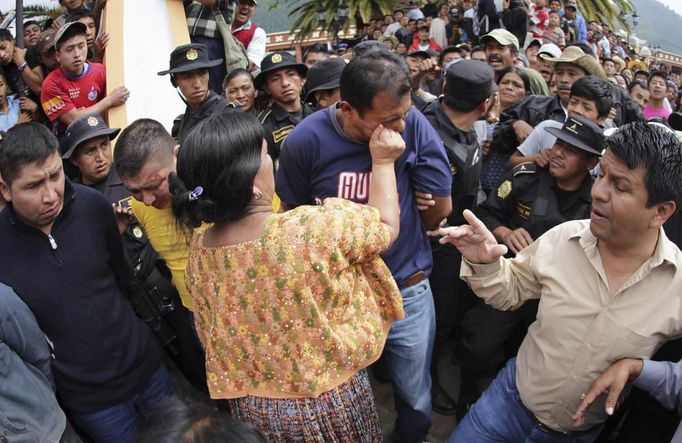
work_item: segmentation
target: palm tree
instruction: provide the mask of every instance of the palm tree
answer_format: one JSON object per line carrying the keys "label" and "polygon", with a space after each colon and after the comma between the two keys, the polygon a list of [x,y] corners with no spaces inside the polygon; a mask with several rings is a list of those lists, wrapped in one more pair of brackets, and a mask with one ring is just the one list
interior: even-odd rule
{"label": "palm tree", "polygon": [[578,10],[587,21],[595,20],[613,27],[617,24],[630,31],[630,23],[627,22],[627,15],[637,11],[631,0],[577,0]]}
{"label": "palm tree", "polygon": [[[292,33],[296,33],[296,39],[300,40],[308,36],[320,27],[329,33],[334,31],[334,27],[341,25],[334,20],[339,7],[346,8],[348,20],[344,21],[342,28],[346,30],[351,26],[355,24],[358,19],[365,23],[374,17],[381,17],[386,14],[390,14],[397,2],[388,0],[294,0],[291,5],[297,5],[288,13],[294,20],[292,26]],[[324,17],[323,21],[318,19]]]}
{"label": "palm tree", "polygon": [[53,7],[44,6],[40,5],[31,5],[27,6],[24,6],[24,17],[27,18],[45,16],[55,19],[65,13],[65,9],[59,6]]}
{"label": "palm tree", "polygon": [[[337,10],[341,6],[347,7],[349,20],[345,21],[344,30],[356,23],[357,18],[366,24],[372,17],[377,18],[390,13],[397,6],[406,3],[401,1],[381,0],[295,0],[288,2],[288,6],[295,5],[288,15],[294,19],[291,32],[296,34],[297,40],[301,40],[309,36],[320,27],[325,31],[329,32],[334,30],[334,20]],[[617,24],[629,30],[631,25],[627,22],[627,15],[636,11],[631,0],[577,0],[579,11],[587,21],[597,20],[612,27]],[[324,22],[320,21],[317,17],[325,17]],[[275,6],[285,2],[275,1]]]}

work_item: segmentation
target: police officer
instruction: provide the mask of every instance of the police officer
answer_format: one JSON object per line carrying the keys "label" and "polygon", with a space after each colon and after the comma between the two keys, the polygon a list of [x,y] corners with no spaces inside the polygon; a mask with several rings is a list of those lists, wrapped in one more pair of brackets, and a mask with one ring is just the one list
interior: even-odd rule
{"label": "police officer", "polygon": [[273,160],[278,160],[281,149],[281,145],[293,128],[305,117],[312,113],[313,109],[301,101],[301,93],[303,82],[307,72],[307,67],[303,64],[297,63],[294,56],[286,52],[275,52],[266,56],[261,63],[261,71],[255,79],[256,89],[265,91],[272,98],[272,105],[268,108],[262,110],[257,117],[265,129],[265,138],[268,144],[268,151]]}
{"label": "police officer", "polygon": [[181,144],[188,133],[195,126],[205,117],[215,112],[222,112],[234,108],[233,104],[209,88],[209,69],[223,63],[223,59],[209,60],[206,46],[202,44],[188,44],[177,47],[173,50],[170,57],[170,68],[157,74],[161,76],[169,74],[171,83],[177,89],[180,96],[187,106],[185,113],[174,121],[172,132],[173,137]]}
{"label": "police officer", "polygon": [[[441,137],[446,151],[453,179],[451,194],[453,209],[447,220],[450,225],[465,224],[462,214],[464,209],[474,209],[477,205],[482,157],[482,150],[473,127],[475,122],[483,117],[492,105],[495,87],[493,69],[485,63],[472,60],[461,60],[449,66],[445,74],[444,95],[438,100],[428,103],[423,109],[423,113]],[[458,269],[461,262],[461,253],[451,245],[442,245],[434,240],[432,248],[434,266],[430,281],[432,286],[436,312],[436,334],[431,364],[432,384],[432,409],[442,414],[455,414],[457,405],[440,385],[437,368],[442,346],[455,327],[457,315],[467,303],[472,303],[476,298],[463,281],[452,276],[459,275]]]}
{"label": "police officer", "polygon": [[151,245],[143,229],[132,216],[130,210],[131,193],[125,188],[113,165],[111,141],[121,132],[119,128],[109,128],[98,113],[77,119],[67,127],[65,135],[61,140],[62,158],[77,168],[79,176],[75,181],[98,190],[114,207],[121,232],[124,249],[132,269],[133,283],[130,287],[131,303],[142,320],[148,324],[161,344],[191,384],[201,391],[207,392],[203,350],[192,328],[191,314],[182,304],[179,296],[170,279],[170,274],[164,262]]}
{"label": "police officer", "polygon": [[[593,122],[580,116],[570,116],[561,128],[544,128],[558,138],[551,150],[549,165],[546,169],[539,168],[533,163],[523,163],[516,166],[478,208],[476,213],[500,243],[507,245],[511,254],[516,254],[548,230],[566,221],[588,218],[591,210],[591,189],[593,180],[590,172],[596,165],[601,154],[602,129]],[[515,311],[499,311],[480,302],[465,314],[462,323],[465,339],[463,344],[465,352],[462,363],[462,386],[475,386],[479,378],[484,375],[494,374],[504,362],[508,354],[515,355],[520,343],[509,338],[516,332],[525,336],[525,330],[535,319],[538,304],[537,300]],[[464,402],[471,404],[478,398],[479,392],[468,392]]]}

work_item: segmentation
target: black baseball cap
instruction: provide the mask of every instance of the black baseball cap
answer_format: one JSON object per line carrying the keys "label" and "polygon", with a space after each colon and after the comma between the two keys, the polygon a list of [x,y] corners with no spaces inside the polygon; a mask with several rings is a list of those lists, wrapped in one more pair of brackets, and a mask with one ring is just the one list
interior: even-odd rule
{"label": "black baseball cap", "polygon": [[117,136],[121,129],[119,128],[109,128],[99,114],[92,114],[94,115],[84,116],[79,118],[74,121],[67,127],[66,132],[60,143],[62,150],[62,158],[66,160],[70,158],[78,146],[84,142],[100,136],[108,136],[111,141]]}
{"label": "black baseball cap", "polygon": [[348,61],[345,58],[339,57],[322,60],[309,68],[307,73],[306,88],[306,99],[308,100],[315,91],[334,89],[339,87],[341,75]]}
{"label": "black baseball cap", "polygon": [[479,61],[466,59],[464,60],[457,60],[449,65],[445,73],[446,83],[444,95],[457,97],[461,100],[473,105],[478,105],[491,96],[494,90],[494,71],[488,64]]}
{"label": "black baseball cap", "polygon": [[569,116],[561,128],[547,127],[545,130],[559,139],[576,148],[585,151],[590,154],[601,156],[602,152],[601,145],[604,139],[603,130],[595,123],[585,118],[578,116]]}
{"label": "black baseball cap", "polygon": [[156,73],[160,76],[202,69],[207,69],[219,65],[223,63],[223,59],[209,60],[207,47],[202,44],[186,44],[178,47],[173,50],[170,56],[169,69]]}
{"label": "black baseball cap", "polygon": [[302,78],[306,76],[308,69],[306,65],[297,62],[295,56],[286,51],[281,51],[269,54],[265,56],[261,63],[261,71],[255,78],[254,82],[256,89],[260,90],[265,82],[266,74],[273,71],[288,67],[292,67],[298,70],[299,73]]}

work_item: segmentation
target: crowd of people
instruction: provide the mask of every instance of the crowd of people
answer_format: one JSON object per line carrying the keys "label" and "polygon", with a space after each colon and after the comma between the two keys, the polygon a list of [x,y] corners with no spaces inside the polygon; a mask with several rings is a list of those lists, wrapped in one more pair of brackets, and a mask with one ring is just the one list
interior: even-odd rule
{"label": "crowd of people", "polygon": [[[157,74],[169,78],[168,93],[178,92],[187,109],[171,123],[141,118],[121,129],[107,125],[107,110],[125,104],[132,91],[121,85],[107,93],[105,57],[109,36],[97,29],[100,11],[87,0],[60,0],[66,14],[52,23],[25,22],[23,49],[9,31],[0,29],[0,195],[0,315],[0,441],[91,442],[421,442],[428,439],[433,411],[458,418],[450,442],[670,441],[680,419],[659,406],[646,392],[668,406],[680,405],[679,364],[682,354],[681,252],[682,148],[679,73],[640,55],[605,24],[584,21],[574,0],[504,0],[499,11],[492,0],[411,1],[391,14],[357,26],[357,38],[308,46],[300,59],[286,51],[266,53],[264,29],[252,22],[256,0],[183,0],[192,43],[177,46]],[[391,385],[397,419],[390,435],[383,435],[369,376]],[[439,363],[452,345],[461,380],[459,392],[450,392],[440,383]],[[186,403],[175,385],[179,377],[212,403],[209,409]],[[618,409],[616,403],[626,383],[637,386]]]}

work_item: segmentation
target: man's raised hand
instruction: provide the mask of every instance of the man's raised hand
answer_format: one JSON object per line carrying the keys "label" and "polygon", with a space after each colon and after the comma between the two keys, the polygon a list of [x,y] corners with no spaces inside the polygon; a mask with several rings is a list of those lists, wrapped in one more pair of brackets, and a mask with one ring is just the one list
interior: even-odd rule
{"label": "man's raised hand", "polygon": [[438,241],[442,244],[450,243],[457,247],[462,254],[469,262],[474,263],[483,264],[495,262],[502,256],[507,253],[507,247],[498,243],[494,236],[478,218],[470,210],[466,210],[462,213],[468,224],[455,227],[440,228],[437,233],[443,237]]}

